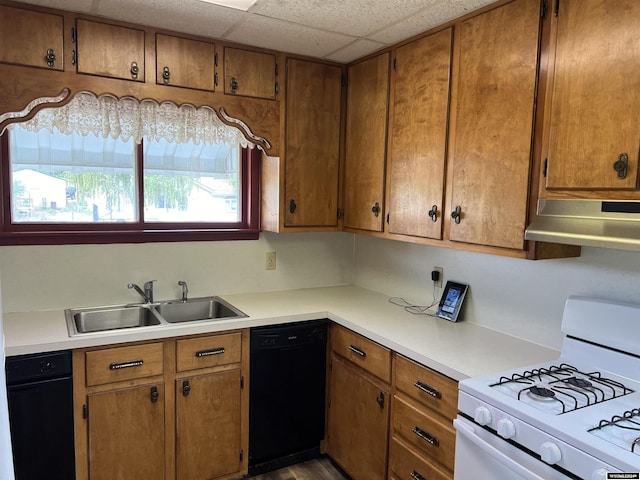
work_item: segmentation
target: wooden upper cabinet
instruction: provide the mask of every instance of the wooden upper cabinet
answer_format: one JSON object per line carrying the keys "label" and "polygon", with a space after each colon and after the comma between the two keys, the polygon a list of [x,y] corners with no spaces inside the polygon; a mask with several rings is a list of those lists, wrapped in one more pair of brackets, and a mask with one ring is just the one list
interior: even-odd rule
{"label": "wooden upper cabinet", "polygon": [[326,227],[337,226],[338,193],[340,142],[341,79],[342,70],[339,66],[288,58],[286,66],[287,95],[286,106],[285,173],[285,226],[311,226]]}
{"label": "wooden upper cabinet", "polygon": [[536,88],[540,10],[540,2],[529,0],[516,0],[462,22],[458,30],[459,64],[454,102],[448,173],[451,185],[450,222],[449,238],[455,241],[516,249],[524,249],[524,230],[527,218],[533,123]]}
{"label": "wooden upper cabinet", "polygon": [[216,59],[215,44],[211,43],[162,34],[156,34],[156,83],[159,84],[211,91],[215,91]]}
{"label": "wooden upper cabinet", "polygon": [[[595,189],[618,190],[638,188],[638,167],[640,151],[640,43],[638,39],[638,20],[640,16],[640,3],[636,0],[619,0],[614,2],[605,0],[561,0],[557,17],[552,18],[552,47],[555,39],[555,61],[551,78],[551,105],[546,188],[551,189]],[[618,160],[622,160],[619,166],[623,167],[626,155],[626,171],[619,174],[615,167]]]}
{"label": "wooden upper cabinet", "polygon": [[392,69],[388,150],[389,228],[389,232],[393,233],[440,239],[442,235],[442,218],[450,77],[452,32],[450,28],[397,48]]}
{"label": "wooden upper cabinet", "polygon": [[0,5],[0,62],[5,63],[59,70],[64,70],[63,51],[64,20],[61,15],[51,14]]}
{"label": "wooden upper cabinet", "polygon": [[346,126],[345,178],[344,197],[344,227],[379,232],[383,230],[384,208],[384,199],[385,157],[388,109],[389,71],[389,53],[385,53],[350,66],[348,71]]}
{"label": "wooden upper cabinet", "polygon": [[224,93],[252,97],[268,99],[275,99],[277,87],[276,80],[276,55],[229,47],[224,48],[224,74],[225,80]]}
{"label": "wooden upper cabinet", "polygon": [[80,73],[143,82],[145,81],[145,32],[141,30],[82,19],[76,19],[76,54],[77,72]]}

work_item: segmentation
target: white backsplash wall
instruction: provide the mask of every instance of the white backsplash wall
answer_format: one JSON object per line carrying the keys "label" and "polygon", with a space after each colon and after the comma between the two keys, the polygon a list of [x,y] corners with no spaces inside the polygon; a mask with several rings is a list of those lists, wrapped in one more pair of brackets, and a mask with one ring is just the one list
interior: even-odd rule
{"label": "white backsplash wall", "polygon": [[[569,295],[592,296],[640,304],[640,253],[584,247],[580,258],[531,261],[379,239],[356,234],[354,284],[423,305],[431,303],[433,287],[430,274],[434,266],[444,267],[444,280],[454,280],[471,285],[465,302],[464,321],[472,322],[553,348],[560,349],[562,337],[560,329],[564,302]],[[445,321],[427,317],[423,321]],[[436,299],[440,298],[442,290],[436,290]]]}
{"label": "white backsplash wall", "polygon": [[[0,247],[0,269],[2,286],[2,304],[4,312],[36,311],[81,306],[104,305],[141,301],[140,296],[133,290],[126,289],[129,282],[136,283],[141,287],[146,280],[156,279],[155,299],[179,298],[181,291],[177,281],[187,281],[191,297],[267,291],[346,284],[352,284],[353,262],[353,235],[340,233],[319,233],[275,234],[263,233],[257,241],[200,242],[98,245],[18,246]],[[265,254],[272,251],[277,253],[277,268],[273,271],[265,270]]]}

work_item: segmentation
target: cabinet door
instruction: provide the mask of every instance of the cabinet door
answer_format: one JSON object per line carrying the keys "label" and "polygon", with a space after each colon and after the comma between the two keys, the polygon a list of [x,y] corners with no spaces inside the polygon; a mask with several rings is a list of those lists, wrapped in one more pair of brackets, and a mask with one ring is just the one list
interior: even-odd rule
{"label": "cabinet door", "polygon": [[240,49],[227,47],[224,50],[225,80],[224,94],[228,94],[269,99],[275,99],[276,93],[276,55]]}
{"label": "cabinet door", "polygon": [[330,373],[330,401],[328,427],[329,452],[332,458],[339,463],[354,480],[381,480],[385,478],[387,459],[387,443],[390,397],[388,393],[366,378],[347,362],[332,353],[332,365]]}
{"label": "cabinet door", "polygon": [[390,114],[389,157],[389,232],[401,234],[440,239],[442,235],[442,218],[447,127],[448,116],[452,29],[447,29],[401,47],[396,52],[393,64]]}
{"label": "cabinet door", "polygon": [[[546,187],[550,189],[635,189],[638,185],[638,168],[640,149],[640,44],[638,40],[638,20],[640,16],[640,3],[636,0],[622,0],[614,2],[603,0],[561,0],[556,21],[556,53],[552,95]],[[620,176],[613,166],[624,153],[628,159],[626,174]]]}
{"label": "cabinet door", "polygon": [[285,226],[337,226],[337,221],[340,139],[341,67],[288,58],[287,64],[285,166]]}
{"label": "cabinet door", "polygon": [[452,215],[458,214],[459,223],[452,218],[450,222],[450,240],[517,249],[524,248],[524,228],[526,224],[537,66],[540,13],[540,2],[529,0],[516,0],[463,22],[458,30],[460,51],[455,116],[453,124],[450,164],[448,168],[452,187],[450,211]]}
{"label": "cabinet door", "polygon": [[389,54],[386,53],[349,67],[348,76],[346,124],[346,144],[344,206],[344,227],[375,231],[383,231],[384,207],[383,209],[385,156],[387,124],[389,76]]}
{"label": "cabinet door", "polygon": [[0,5],[0,54],[0,62],[13,64],[62,70],[64,65],[63,58],[63,19],[61,15],[50,14]]}
{"label": "cabinet door", "polygon": [[144,82],[145,78],[145,32],[141,30],[86,20],[79,18],[76,22],[77,34],[77,72],[87,74]]}
{"label": "cabinet door", "polygon": [[241,374],[239,369],[176,380],[176,463],[178,479],[209,480],[238,472],[241,468],[240,454],[241,444],[240,434],[242,426],[241,415]]}
{"label": "cabinet door", "polygon": [[163,479],[165,472],[165,416],[164,385],[156,384],[88,395],[89,480],[120,480]]}
{"label": "cabinet door", "polygon": [[215,44],[161,34],[156,34],[156,83],[161,84],[211,91],[215,91]]}

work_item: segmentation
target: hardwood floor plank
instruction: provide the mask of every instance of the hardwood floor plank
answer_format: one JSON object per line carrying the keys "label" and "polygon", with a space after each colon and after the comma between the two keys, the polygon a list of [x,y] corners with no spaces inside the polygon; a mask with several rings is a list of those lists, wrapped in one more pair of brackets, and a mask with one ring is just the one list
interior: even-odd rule
{"label": "hardwood floor plank", "polygon": [[255,476],[247,477],[251,480],[349,480],[349,477],[345,476],[331,461],[328,457],[322,457],[320,458],[311,460],[285,468]]}

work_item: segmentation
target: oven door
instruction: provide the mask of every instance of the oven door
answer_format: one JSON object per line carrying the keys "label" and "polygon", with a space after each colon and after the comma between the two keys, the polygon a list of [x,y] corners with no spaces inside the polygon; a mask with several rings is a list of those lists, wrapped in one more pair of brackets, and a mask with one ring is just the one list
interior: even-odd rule
{"label": "oven door", "polygon": [[522,450],[512,445],[498,436],[478,426],[465,418],[459,416],[454,421],[454,425],[457,431],[456,438],[454,480],[498,479],[503,480],[566,480],[570,478]]}

